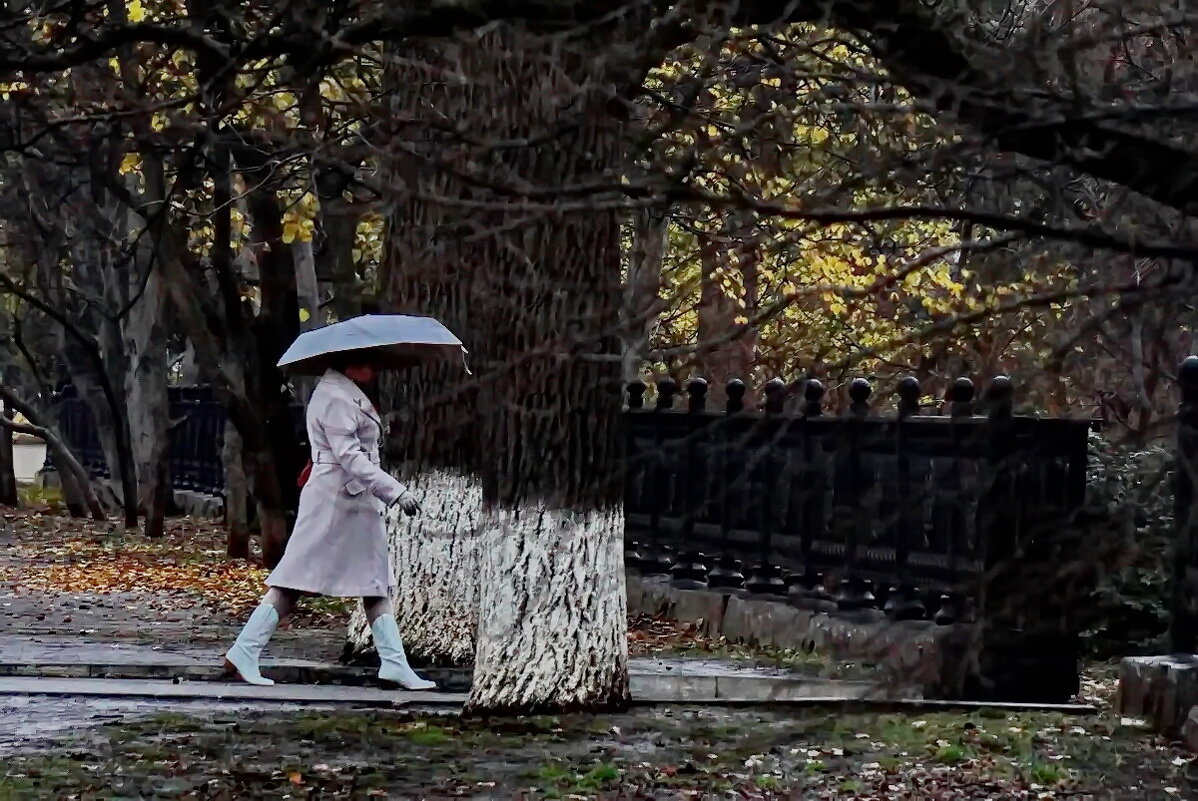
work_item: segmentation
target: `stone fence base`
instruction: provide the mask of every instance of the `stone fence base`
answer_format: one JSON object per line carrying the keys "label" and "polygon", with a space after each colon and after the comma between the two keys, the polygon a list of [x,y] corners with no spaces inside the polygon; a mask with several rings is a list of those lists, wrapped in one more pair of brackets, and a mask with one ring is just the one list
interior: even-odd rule
{"label": "stone fence base", "polygon": [[1122,659],[1116,708],[1122,716],[1143,720],[1156,731],[1169,737],[1184,739],[1190,748],[1198,748],[1198,655],[1183,654],[1154,656],[1130,657]]}
{"label": "stone fence base", "polygon": [[1058,636],[1031,637],[1019,632],[990,632],[983,644],[984,627],[976,624],[938,625],[928,621],[891,621],[877,611],[848,614],[800,608],[782,599],[772,600],[732,592],[704,589],[683,589],[673,586],[667,577],[627,575],[629,613],[666,617],[693,625],[706,636],[726,638],[730,642],[783,649],[814,651],[838,662],[856,662],[873,666],[891,687],[918,690],[927,698],[961,700],[1060,703],[1068,702],[1079,689],[1079,661],[1075,646]]}

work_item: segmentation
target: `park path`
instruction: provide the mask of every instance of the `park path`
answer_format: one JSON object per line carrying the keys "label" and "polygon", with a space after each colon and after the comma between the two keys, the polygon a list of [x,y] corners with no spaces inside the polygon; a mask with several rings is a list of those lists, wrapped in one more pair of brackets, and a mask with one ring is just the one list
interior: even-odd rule
{"label": "park path", "polygon": [[[339,666],[346,616],[345,605],[310,603],[304,615],[275,635],[264,659],[264,671],[283,686],[256,692],[223,683],[222,655],[261,593],[265,570],[224,557],[222,529],[212,523],[173,519],[166,537],[156,542],[122,533],[116,525],[27,513],[0,515],[0,718],[21,719],[0,741],[0,749],[52,736],[66,730],[164,711],[282,709],[327,705],[341,707],[385,704],[412,705],[422,700],[399,693],[390,696],[374,687],[370,669]],[[860,698],[874,689],[868,683],[837,682],[719,658],[679,658],[677,650],[699,651],[711,645],[660,620],[633,625],[630,635],[634,696],[648,703],[790,700],[829,696]],[[424,671],[448,693],[433,706],[458,704],[470,681],[469,670]]]}

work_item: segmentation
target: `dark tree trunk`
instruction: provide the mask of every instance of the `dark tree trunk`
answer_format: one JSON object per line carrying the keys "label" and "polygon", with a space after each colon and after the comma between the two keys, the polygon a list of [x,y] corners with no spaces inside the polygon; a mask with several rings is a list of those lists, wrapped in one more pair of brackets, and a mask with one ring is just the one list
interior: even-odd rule
{"label": "dark tree trunk", "polygon": [[[10,428],[5,427],[0,434],[0,505],[16,508],[20,505],[19,489],[15,472],[15,464],[13,435]],[[7,420],[12,420],[13,415],[6,402],[0,411]]]}
{"label": "dark tree trunk", "polygon": [[225,519],[227,530],[227,555],[231,558],[244,560],[250,558],[250,539],[248,507],[248,486],[243,460],[242,440],[235,426],[230,423],[226,423],[222,445],[222,458],[224,474],[225,510]]}
{"label": "dark tree trunk", "polygon": [[[423,512],[412,520],[398,516],[389,519],[390,553],[396,580],[394,604],[409,656],[427,664],[465,664],[473,657],[477,622],[477,549],[482,511],[479,438],[478,381],[457,364],[386,376],[382,384],[383,409],[396,411],[388,452],[399,476],[420,496]],[[484,248],[463,236],[446,234],[458,223],[453,211],[429,199],[463,191],[453,179],[431,165],[455,140],[436,129],[426,115],[429,107],[463,116],[473,111],[468,91],[444,83],[440,69],[452,69],[451,56],[437,43],[408,43],[387,68],[388,119],[405,121],[393,132],[393,140],[404,145],[390,154],[393,183],[406,189],[397,193],[387,221],[386,250],[382,271],[383,302],[388,312],[432,314],[464,340],[474,366],[488,365],[493,350],[484,317],[492,300],[480,267],[489,256]],[[361,609],[351,619],[346,654],[351,660],[364,656],[373,646]]]}
{"label": "dark tree trunk", "polygon": [[[622,298],[619,219],[614,209],[624,145],[622,126],[611,116],[612,84],[592,55],[611,43],[612,31],[595,31],[586,41],[537,39],[512,26],[465,39],[457,65],[469,82],[444,114],[467,125],[478,144],[453,151],[454,165],[477,165],[481,179],[472,186],[445,182],[441,232],[474,243],[458,259],[467,274],[454,278],[477,294],[463,323],[486,341],[477,413],[483,424],[478,463],[484,498],[483,538],[480,547],[478,638],[469,709],[488,713],[621,707],[628,699],[625,586],[623,573],[619,323]],[[564,210],[566,195],[539,209],[503,188],[565,189],[608,180],[614,192],[589,197],[589,207]]]}
{"label": "dark tree trunk", "polygon": [[[255,387],[270,453],[248,453],[248,458],[256,462],[255,471],[277,470],[278,496],[273,499],[255,493],[259,514],[264,562],[271,567],[277,564],[285,549],[293,511],[297,507],[299,490],[295,481],[308,458],[308,453],[296,436],[291,396],[286,376],[274,365],[299,333],[300,322],[295,268],[291,250],[283,241],[282,207],[274,191],[264,185],[250,191],[249,204],[255,241],[261,254],[258,263],[262,304],[253,324],[257,369],[247,385]],[[257,180],[254,171],[249,171],[250,181]]]}

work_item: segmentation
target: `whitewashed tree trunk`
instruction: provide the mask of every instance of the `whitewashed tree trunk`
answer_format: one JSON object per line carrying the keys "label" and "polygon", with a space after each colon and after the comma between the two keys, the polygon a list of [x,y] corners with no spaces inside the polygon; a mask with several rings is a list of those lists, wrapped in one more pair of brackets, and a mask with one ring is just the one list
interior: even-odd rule
{"label": "whitewashed tree trunk", "polygon": [[[426,53],[404,42],[403,65],[429,64],[429,75],[407,74],[395,94],[402,141],[416,152],[396,147],[397,212],[389,218],[389,287],[397,307],[426,307],[463,337],[481,374],[472,388],[452,379],[419,387],[421,430],[440,435],[418,441],[408,460],[479,476],[484,500],[483,536],[477,548],[479,605],[474,684],[468,705],[474,712],[495,713],[620,707],[628,702],[626,626],[621,537],[621,438],[619,420],[621,274],[620,221],[615,205],[560,213],[531,212],[521,199],[480,187],[573,188],[611,179],[624,165],[623,124],[611,118],[612,79],[595,55],[629,31],[615,21],[589,39],[535,36],[517,25],[502,25],[447,41],[426,42]],[[464,396],[472,399],[457,418],[445,411]],[[470,134],[467,142],[454,141],[445,121]],[[456,177],[460,170],[477,173],[478,184]],[[491,148],[490,142],[532,144]]]}
{"label": "whitewashed tree trunk", "polygon": [[[478,616],[479,559],[478,552],[482,522],[482,489],[477,479],[447,471],[429,470],[410,481],[400,476],[420,499],[422,513],[413,519],[392,508],[388,518],[389,548],[396,585],[391,595],[408,656],[419,663],[449,666],[469,665],[473,657]],[[373,650],[369,628],[360,605],[352,616],[347,639],[347,659],[356,659]]]}
{"label": "whitewashed tree trunk", "polygon": [[528,713],[624,706],[628,694],[626,596],[623,562],[623,516],[619,510],[582,513],[531,507],[519,511],[495,510],[489,514],[481,546],[479,624],[474,677],[467,709],[494,712]]}

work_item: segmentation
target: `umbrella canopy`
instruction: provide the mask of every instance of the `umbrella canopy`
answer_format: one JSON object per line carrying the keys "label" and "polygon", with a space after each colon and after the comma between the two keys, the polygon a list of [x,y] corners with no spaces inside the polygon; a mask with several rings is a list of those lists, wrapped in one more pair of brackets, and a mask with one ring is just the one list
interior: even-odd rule
{"label": "umbrella canopy", "polygon": [[365,315],[301,333],[279,361],[278,366],[294,374],[319,375],[350,353],[377,368],[388,369],[411,367],[442,361],[464,360],[466,351],[461,341],[440,322],[430,317],[407,315]]}

